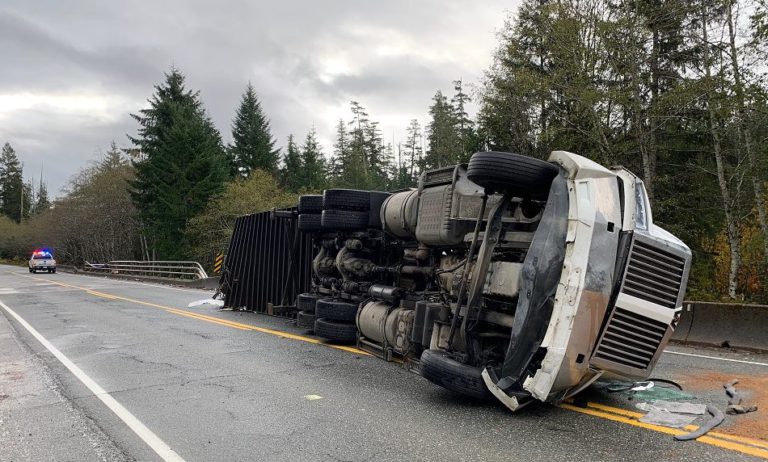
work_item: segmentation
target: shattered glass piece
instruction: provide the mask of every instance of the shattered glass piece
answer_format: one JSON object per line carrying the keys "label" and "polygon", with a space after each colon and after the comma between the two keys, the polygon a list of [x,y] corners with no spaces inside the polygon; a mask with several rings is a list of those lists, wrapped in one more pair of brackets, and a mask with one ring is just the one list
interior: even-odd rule
{"label": "shattered glass piece", "polygon": [[668,387],[656,386],[653,388],[648,390],[631,393],[630,396],[636,400],[652,401],[661,400],[671,401],[684,400],[693,400],[697,398],[693,395],[689,394],[674,388]]}

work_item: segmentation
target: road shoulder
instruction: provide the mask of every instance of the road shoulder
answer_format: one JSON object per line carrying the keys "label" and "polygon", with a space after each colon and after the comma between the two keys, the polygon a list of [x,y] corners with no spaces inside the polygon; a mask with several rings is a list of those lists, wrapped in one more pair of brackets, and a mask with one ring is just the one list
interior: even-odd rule
{"label": "road shoulder", "polygon": [[44,362],[24,342],[18,332],[4,315],[0,315],[0,441],[3,441],[0,460],[48,460],[109,461],[131,460],[97,426],[64,395],[60,383]]}

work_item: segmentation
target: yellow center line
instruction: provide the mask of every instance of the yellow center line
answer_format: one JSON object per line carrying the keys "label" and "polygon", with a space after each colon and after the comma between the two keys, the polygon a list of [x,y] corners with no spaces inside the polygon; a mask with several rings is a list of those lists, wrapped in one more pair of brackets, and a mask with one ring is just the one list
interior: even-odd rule
{"label": "yellow center line", "polygon": [[[682,435],[699,427],[691,425],[687,426],[683,429],[677,429],[650,424],[635,420],[643,414],[590,402],[585,408],[564,403],[560,405],[561,408],[593,416],[658,432],[673,435]],[[736,437],[716,432],[709,432],[706,436],[699,437],[696,441],[718,447],[768,459],[768,450],[765,442],[742,437]]]}
{"label": "yellow center line", "polygon": [[[709,436],[736,441],[768,449],[768,441],[764,441],[750,438],[713,431],[711,431],[706,434]],[[646,415],[642,413],[614,407],[598,403],[589,402],[587,405],[592,408],[632,418],[639,418]],[[694,431],[698,429],[698,426],[694,425],[688,425],[683,428],[689,431]]]}
{"label": "yellow center line", "polygon": [[164,310],[166,312],[241,330],[249,330],[276,336],[287,339],[325,346],[339,350],[361,355],[370,356],[369,352],[350,346],[338,345],[330,344],[318,339],[295,334],[287,332],[228,320],[158,304],[116,295],[110,294],[87,288],[52,280],[29,276],[12,272],[8,273],[21,277],[48,282],[64,287],[81,290],[90,295],[111,300],[119,300]]}

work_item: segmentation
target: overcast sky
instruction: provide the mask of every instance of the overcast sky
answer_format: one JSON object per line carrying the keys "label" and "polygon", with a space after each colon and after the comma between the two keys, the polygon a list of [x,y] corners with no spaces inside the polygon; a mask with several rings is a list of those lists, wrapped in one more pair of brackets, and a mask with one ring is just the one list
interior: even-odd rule
{"label": "overcast sky", "polygon": [[113,139],[122,147],[128,146],[127,134],[135,134],[136,124],[128,115],[147,105],[146,101],[172,64],[186,74],[188,86],[201,91],[202,100],[224,139],[229,143],[232,117],[246,83],[251,80],[271,121],[273,133],[282,147],[289,132],[302,139],[314,124],[328,156],[335,125],[340,117],[349,120],[349,101],[358,100],[382,126],[385,140],[402,139],[409,120],[415,118],[426,124],[426,110],[436,89],[451,94],[453,80],[460,78],[469,84],[476,84],[490,63],[498,32],[508,12],[515,9],[519,1],[295,1],[266,2],[260,1],[67,1],[1,0],[0,5],[0,143],[11,142],[25,166],[25,176],[39,178],[41,166],[51,193],[57,194],[70,176],[105,151]]}

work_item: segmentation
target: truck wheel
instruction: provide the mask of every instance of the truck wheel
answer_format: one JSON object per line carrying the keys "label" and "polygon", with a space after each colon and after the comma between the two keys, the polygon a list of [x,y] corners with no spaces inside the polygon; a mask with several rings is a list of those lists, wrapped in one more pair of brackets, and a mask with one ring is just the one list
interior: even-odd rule
{"label": "truck wheel", "polygon": [[311,232],[318,231],[322,229],[321,222],[321,214],[305,214],[307,213],[298,215],[298,230],[305,232]]}
{"label": "truck wheel", "polygon": [[422,376],[431,382],[459,394],[477,399],[488,399],[492,396],[486,386],[481,375],[482,369],[463,364],[450,358],[445,351],[430,349],[423,352],[420,362],[420,372]]}
{"label": "truck wheel", "polygon": [[298,209],[298,214],[320,214],[323,209],[323,195],[304,195],[299,198]]}
{"label": "truck wheel", "polygon": [[300,310],[297,314],[296,322],[298,327],[310,330],[314,329],[314,324],[316,320],[316,316],[314,314],[305,312]]}
{"label": "truck wheel", "polygon": [[368,227],[369,217],[369,213],[364,211],[342,210],[323,210],[321,217],[321,225],[322,229],[345,230],[364,229]]}
{"label": "truck wheel", "polygon": [[52,269],[52,273],[56,273],[56,269],[54,269],[56,268]]}
{"label": "truck wheel", "polygon": [[323,210],[335,209],[366,211],[370,210],[371,200],[371,191],[347,189],[329,189],[324,191],[323,198]]}
{"label": "truck wheel", "polygon": [[29,268],[29,273],[33,273],[34,272],[32,268]]}
{"label": "truck wheel", "polygon": [[353,322],[355,321],[358,309],[358,305],[351,303],[344,302],[326,299],[322,299],[317,301],[315,312],[318,318],[324,318],[333,321],[340,321]]}
{"label": "truck wheel", "polygon": [[338,343],[355,343],[357,340],[357,328],[355,324],[351,323],[343,323],[320,318],[315,321],[314,329],[315,335]]}
{"label": "truck wheel", "polygon": [[492,151],[475,153],[470,159],[467,169],[467,177],[472,181],[480,186],[498,191],[508,191],[515,195],[544,201],[547,198],[552,181],[559,172],[558,167],[548,162],[538,159],[513,153]]}
{"label": "truck wheel", "polygon": [[315,314],[315,308],[316,304],[320,297],[314,294],[308,293],[298,294],[296,304],[298,310],[310,314]]}

